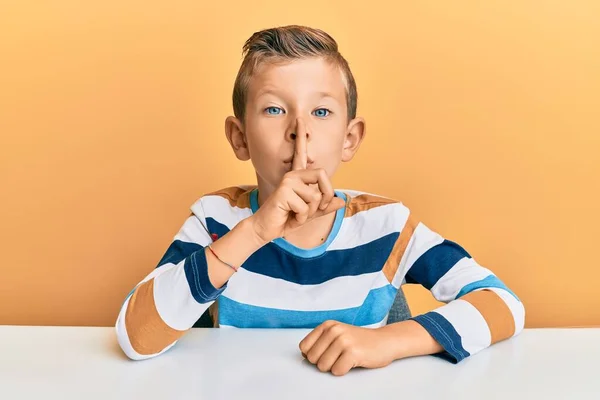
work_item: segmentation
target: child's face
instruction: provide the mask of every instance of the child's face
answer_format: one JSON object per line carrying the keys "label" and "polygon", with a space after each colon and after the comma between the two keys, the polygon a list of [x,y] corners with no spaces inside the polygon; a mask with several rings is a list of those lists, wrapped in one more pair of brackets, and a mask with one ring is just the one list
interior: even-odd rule
{"label": "child's face", "polygon": [[348,122],[345,81],[340,69],[322,58],[308,58],[284,64],[263,63],[250,80],[247,95],[246,112],[243,124],[233,117],[229,117],[226,125],[228,138],[238,158],[244,160],[251,159],[257,174],[259,188],[269,191],[277,187],[285,173],[290,171],[295,145],[295,134],[299,118],[308,132],[307,144],[308,158],[307,168],[324,168],[331,178],[337,169],[341,161],[349,161],[357,151],[364,134],[364,122],[360,117]]}

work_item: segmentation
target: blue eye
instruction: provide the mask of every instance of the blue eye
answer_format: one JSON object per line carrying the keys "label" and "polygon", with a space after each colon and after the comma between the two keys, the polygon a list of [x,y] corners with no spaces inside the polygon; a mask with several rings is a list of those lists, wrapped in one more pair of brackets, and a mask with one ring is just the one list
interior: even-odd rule
{"label": "blue eye", "polygon": [[283,111],[281,108],[272,106],[265,109],[266,113],[270,115],[278,115],[284,112]]}
{"label": "blue eye", "polygon": [[322,108],[318,109],[313,112],[315,116],[323,118],[323,117],[327,117],[331,112],[331,111],[325,108]]}

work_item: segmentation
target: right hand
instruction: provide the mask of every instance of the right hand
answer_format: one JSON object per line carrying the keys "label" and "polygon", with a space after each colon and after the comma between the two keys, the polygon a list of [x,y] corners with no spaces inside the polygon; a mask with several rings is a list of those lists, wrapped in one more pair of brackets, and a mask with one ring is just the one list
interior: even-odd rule
{"label": "right hand", "polygon": [[336,197],[328,175],[324,169],[315,169],[307,170],[307,133],[303,122],[299,117],[296,128],[295,151],[290,172],[286,173],[277,188],[252,217],[255,232],[261,240],[268,243],[274,239],[284,236],[311,220],[336,211],[344,207],[345,203],[343,199]]}

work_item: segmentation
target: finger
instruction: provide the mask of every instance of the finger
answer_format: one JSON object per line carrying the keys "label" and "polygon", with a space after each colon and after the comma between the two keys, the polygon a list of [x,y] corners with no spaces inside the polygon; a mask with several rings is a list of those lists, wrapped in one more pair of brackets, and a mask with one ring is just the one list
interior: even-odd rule
{"label": "finger", "polygon": [[[342,326],[338,325],[334,325],[324,330],[324,331],[316,342],[307,353],[307,360],[314,364],[318,364],[322,356],[343,332]],[[334,358],[331,365],[332,365],[335,360]],[[338,354],[341,353],[342,348]]]}
{"label": "finger", "polygon": [[289,192],[286,196],[285,200],[288,206],[288,210],[292,211],[295,215],[295,219],[299,225],[304,224],[308,218],[309,207],[303,199],[297,195],[295,191],[290,187]]}
{"label": "finger", "polygon": [[323,353],[320,357],[317,363],[317,367],[321,372],[325,372],[330,371],[333,366],[341,355],[345,349],[342,340],[338,336],[329,346]]}
{"label": "finger", "polygon": [[313,217],[317,211],[319,206],[322,199],[322,195],[317,187],[310,186],[305,184],[298,180],[292,183],[291,187],[296,193],[300,197],[304,200],[309,207],[308,216],[309,219]]}
{"label": "finger", "polygon": [[331,368],[331,373],[336,376],[341,376],[347,374],[351,369],[355,367],[355,361],[353,357],[351,352],[345,349],[337,359]]}
{"label": "finger", "polygon": [[316,169],[314,170],[304,170],[298,173],[298,175],[303,182],[308,185],[313,184],[318,184],[319,190],[322,193],[323,197],[320,204],[320,209],[325,209],[329,204],[335,195],[331,182],[327,173],[324,169]]}
{"label": "finger", "polygon": [[304,355],[308,354],[308,353],[313,346],[324,331],[337,322],[334,321],[326,321],[318,326],[313,330],[300,342],[299,346],[301,351]]}
{"label": "finger", "polygon": [[294,156],[292,162],[292,170],[299,170],[306,169],[307,165],[307,134],[305,125],[301,118],[298,117],[296,127],[295,149]]}
{"label": "finger", "polygon": [[338,197],[334,197],[327,207],[323,210],[317,210],[312,217],[315,218],[334,212],[344,207],[346,202],[342,199]]}

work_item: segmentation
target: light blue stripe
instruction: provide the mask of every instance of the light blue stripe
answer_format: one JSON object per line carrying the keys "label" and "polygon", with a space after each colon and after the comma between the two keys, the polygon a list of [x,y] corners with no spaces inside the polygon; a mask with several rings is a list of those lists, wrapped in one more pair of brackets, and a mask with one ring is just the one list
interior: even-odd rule
{"label": "light blue stripe", "polygon": [[[319,246],[309,249],[300,248],[294,245],[283,238],[278,238],[272,241],[273,243],[294,255],[304,258],[313,258],[322,255],[326,251],[328,247],[336,237],[339,231],[343,221],[345,213],[345,206],[337,211],[332,229],[326,241]],[[253,213],[257,212],[259,208],[258,199],[258,189],[254,189],[250,194],[250,205]],[[346,201],[346,195],[340,191],[335,191],[336,196]]]}
{"label": "light blue stripe", "polygon": [[513,296],[519,301],[520,300],[513,291],[512,291],[499,279],[495,275],[490,275],[485,278],[481,280],[467,284],[461,289],[456,297],[457,299],[465,295],[478,289],[489,288],[500,288],[508,292]]}
{"label": "light blue stripe", "polygon": [[219,299],[219,324],[243,328],[314,328],[328,319],[358,326],[363,326],[377,323],[384,319],[389,311],[397,293],[397,289],[389,284],[383,287],[371,290],[367,296],[362,306],[337,310],[315,311],[305,311],[287,310],[255,306],[237,302],[222,295]]}

